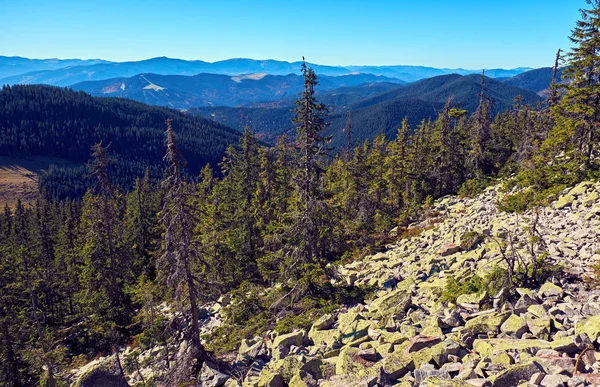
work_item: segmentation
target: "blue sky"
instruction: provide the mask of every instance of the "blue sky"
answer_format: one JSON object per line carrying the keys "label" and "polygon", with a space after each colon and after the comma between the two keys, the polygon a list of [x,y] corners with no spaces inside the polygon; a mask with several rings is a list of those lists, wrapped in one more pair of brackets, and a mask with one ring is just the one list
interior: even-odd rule
{"label": "blue sky", "polygon": [[160,56],[211,61],[238,57],[297,61],[304,55],[309,62],[333,65],[381,65],[402,64],[457,68],[534,67],[551,66],[557,48],[569,48],[568,36],[579,16],[578,9],[586,6],[585,0],[454,0],[371,0],[367,1],[309,0],[302,1],[278,0],[167,0],[0,0],[0,55],[40,58],[99,58],[116,61],[137,60]]}

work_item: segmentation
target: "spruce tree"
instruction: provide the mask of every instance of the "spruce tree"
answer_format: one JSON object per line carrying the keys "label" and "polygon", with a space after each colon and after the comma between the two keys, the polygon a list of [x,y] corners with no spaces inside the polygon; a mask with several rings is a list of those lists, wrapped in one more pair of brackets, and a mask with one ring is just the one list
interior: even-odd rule
{"label": "spruce tree", "polygon": [[[167,119],[166,140],[167,151],[164,158],[167,168],[161,186],[164,191],[164,204],[159,217],[164,230],[162,251],[158,263],[167,285],[173,288],[180,305],[185,298],[189,301],[191,316],[191,328],[189,334],[189,339],[191,346],[190,359],[184,359],[173,375],[172,383],[178,384],[187,378],[187,372],[197,373],[204,362],[209,358],[200,341],[199,314],[198,297],[193,270],[194,262],[199,259],[198,253],[199,249],[195,244],[193,238],[194,222],[190,205],[190,186],[187,182],[184,172],[186,161],[178,148],[175,133],[171,125],[171,121]],[[191,360],[196,360],[195,365]]]}
{"label": "spruce tree", "polygon": [[315,87],[319,84],[314,69],[307,67],[305,61],[302,65],[302,72],[304,79],[304,89],[300,96],[295,102],[296,106],[294,120],[297,131],[297,148],[298,154],[295,179],[299,196],[297,230],[300,236],[300,242],[297,253],[298,262],[309,264],[318,263],[322,256],[320,249],[320,233],[319,214],[323,212],[324,203],[323,196],[322,176],[324,171],[322,163],[322,158],[326,150],[326,145],[331,138],[324,133],[328,125],[325,119],[327,112],[326,106],[318,102],[315,96]]}
{"label": "spruce tree", "polygon": [[556,124],[545,145],[545,150],[549,151],[553,149],[565,151],[571,156],[577,165],[572,166],[577,169],[581,164],[587,169],[592,168],[592,157],[600,139],[600,4],[600,0],[586,0],[591,9],[581,10],[581,18],[572,32],[570,39],[574,46],[567,56],[566,67],[563,77],[570,82],[563,86],[565,91],[560,103],[552,108]]}

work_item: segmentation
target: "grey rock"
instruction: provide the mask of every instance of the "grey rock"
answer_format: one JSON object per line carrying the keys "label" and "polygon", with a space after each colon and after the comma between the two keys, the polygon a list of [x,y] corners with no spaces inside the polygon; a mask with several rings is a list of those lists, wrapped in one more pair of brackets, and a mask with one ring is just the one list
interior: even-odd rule
{"label": "grey rock", "polygon": [[425,370],[419,369],[414,371],[415,381],[415,385],[420,385],[426,378],[430,377],[434,377],[440,379],[451,379],[449,372],[446,370]]}
{"label": "grey rock", "polygon": [[119,368],[116,357],[113,355],[107,359],[89,370],[79,377],[75,384],[75,387],[129,387],[129,386]]}
{"label": "grey rock", "polygon": [[215,365],[208,362],[205,362],[202,367],[200,373],[198,377],[198,387],[222,387],[229,378],[229,377],[218,370]]}
{"label": "grey rock", "polygon": [[534,361],[529,363],[516,365],[505,370],[496,375],[492,383],[492,387],[515,387],[522,381],[529,381],[534,374],[544,372],[543,367],[538,363]]}

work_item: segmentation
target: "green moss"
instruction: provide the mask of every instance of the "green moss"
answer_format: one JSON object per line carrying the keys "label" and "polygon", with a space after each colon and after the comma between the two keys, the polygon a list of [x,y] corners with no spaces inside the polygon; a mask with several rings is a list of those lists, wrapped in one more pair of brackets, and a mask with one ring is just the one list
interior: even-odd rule
{"label": "green moss", "polygon": [[459,282],[453,277],[449,277],[446,283],[446,287],[441,296],[441,301],[449,303],[456,303],[458,297],[462,295],[475,294],[482,292],[485,288],[485,286],[482,278],[478,276],[473,276],[467,280]]}

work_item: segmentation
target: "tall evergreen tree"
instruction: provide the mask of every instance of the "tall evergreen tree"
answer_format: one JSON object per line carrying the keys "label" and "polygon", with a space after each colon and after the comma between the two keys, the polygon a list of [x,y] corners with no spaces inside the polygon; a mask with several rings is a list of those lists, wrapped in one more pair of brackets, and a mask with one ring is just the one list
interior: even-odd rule
{"label": "tall evergreen tree", "polygon": [[304,90],[296,101],[296,105],[294,121],[297,131],[297,144],[298,156],[296,173],[294,178],[299,194],[298,216],[297,231],[301,237],[297,253],[297,260],[306,264],[317,263],[322,257],[320,246],[319,213],[322,214],[324,206],[322,176],[324,170],[322,158],[326,149],[326,143],[331,139],[324,134],[328,124],[325,119],[328,111],[324,105],[318,102],[315,96],[315,87],[319,84],[314,69],[307,67],[305,61],[302,65],[302,72],[304,79]]}
{"label": "tall evergreen tree", "polygon": [[[179,368],[184,370],[184,375],[179,377],[179,372],[175,373],[173,383],[179,384],[187,372],[197,373],[204,362],[209,358],[200,341],[199,314],[198,298],[193,271],[194,262],[198,259],[199,249],[194,244],[193,234],[194,226],[190,204],[190,186],[187,182],[183,170],[186,164],[185,158],[178,149],[174,130],[171,125],[171,121],[167,119],[166,140],[167,151],[164,159],[167,165],[165,176],[161,184],[165,194],[163,207],[160,214],[160,218],[164,231],[162,253],[159,259],[159,267],[163,272],[166,283],[174,289],[178,301],[185,299],[189,301],[191,316],[191,329],[189,333],[191,346],[190,359],[183,362]],[[194,366],[192,359],[197,361]],[[190,369],[193,365],[194,371]]]}
{"label": "tall evergreen tree", "polygon": [[556,125],[548,139],[546,146],[547,150],[554,148],[562,149],[572,154],[577,164],[583,164],[588,170],[592,165],[592,157],[600,139],[600,0],[586,0],[591,9],[581,10],[581,18],[572,32],[570,38],[574,46],[567,56],[566,68],[563,77],[569,81],[564,87],[565,91],[560,103],[553,107],[553,112]]}

